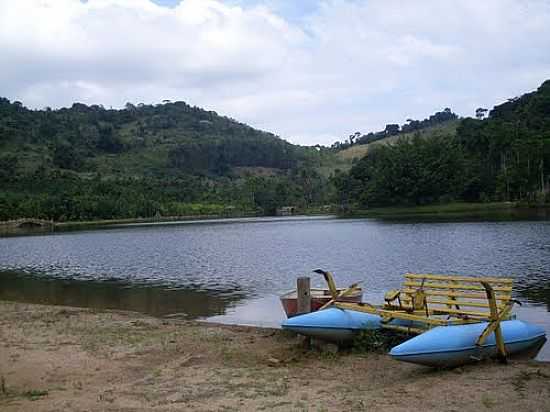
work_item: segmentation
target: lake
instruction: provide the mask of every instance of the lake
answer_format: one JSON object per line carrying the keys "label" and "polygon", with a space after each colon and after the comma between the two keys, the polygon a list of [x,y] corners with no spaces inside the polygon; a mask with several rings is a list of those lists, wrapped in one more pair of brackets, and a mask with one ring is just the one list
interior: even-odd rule
{"label": "lake", "polygon": [[[291,217],[287,218],[258,218],[135,225],[121,225],[107,229],[0,238],[0,299],[29,302],[130,310],[161,316],[169,316],[276,327],[284,317],[277,295],[293,287],[298,276],[311,275],[313,286],[324,286],[322,278],[310,271],[319,268],[332,271],[339,285],[345,286],[363,280],[364,300],[379,303],[387,289],[398,288],[405,272],[511,276],[516,278],[514,296],[524,304],[516,310],[519,318],[541,324],[550,332],[550,221],[486,222],[391,222],[372,219],[340,219],[332,217]],[[538,358],[550,360],[550,345],[546,344]]]}

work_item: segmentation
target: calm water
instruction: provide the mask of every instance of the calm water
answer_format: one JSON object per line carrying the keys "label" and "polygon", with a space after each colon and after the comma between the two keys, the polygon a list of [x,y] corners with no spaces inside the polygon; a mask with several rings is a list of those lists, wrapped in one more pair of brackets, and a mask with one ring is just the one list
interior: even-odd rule
{"label": "calm water", "polygon": [[[316,268],[331,270],[342,286],[362,279],[365,300],[379,302],[387,289],[399,287],[404,272],[515,276],[515,296],[526,304],[517,311],[518,317],[544,325],[550,334],[550,222],[402,223],[391,223],[368,219],[304,218],[280,218],[276,219],[248,219],[241,221],[121,226],[113,229],[20,237],[0,238],[0,299],[135,310],[156,315],[171,315],[206,318],[218,321],[276,326],[284,316],[277,299],[277,294],[294,286],[296,277],[304,275]],[[311,273],[313,285],[324,286],[321,278]],[[548,343],[540,356],[550,360],[550,349]]]}

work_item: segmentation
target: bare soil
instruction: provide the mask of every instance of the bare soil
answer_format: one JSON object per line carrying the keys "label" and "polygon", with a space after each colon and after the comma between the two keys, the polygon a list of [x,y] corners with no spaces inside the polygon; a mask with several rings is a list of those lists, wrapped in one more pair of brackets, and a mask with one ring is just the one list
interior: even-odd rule
{"label": "bare soil", "polygon": [[398,362],[381,353],[356,354],[352,352],[334,353],[305,349],[301,338],[277,330],[209,324],[171,319],[158,319],[135,313],[113,312],[6,302],[0,302],[0,412],[33,411],[252,411],[256,410],[293,411],[485,411],[550,411],[550,364],[532,361],[512,361],[507,366],[491,361],[451,370],[437,370]]}

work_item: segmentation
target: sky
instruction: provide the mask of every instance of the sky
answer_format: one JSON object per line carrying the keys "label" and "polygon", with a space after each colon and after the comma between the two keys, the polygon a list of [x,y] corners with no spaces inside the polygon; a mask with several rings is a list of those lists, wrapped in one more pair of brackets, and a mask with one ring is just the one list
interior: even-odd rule
{"label": "sky", "polygon": [[490,108],[511,98],[536,89],[544,80],[550,79],[550,0],[153,0],[0,0],[0,95],[34,108],[70,106],[74,101],[121,109],[126,102],[154,104],[163,100],[184,101],[274,133],[294,143],[309,145],[328,145],[357,131],[364,133],[381,130],[389,123],[404,123],[407,118],[422,119],[448,106],[461,116],[472,116],[477,106]]}

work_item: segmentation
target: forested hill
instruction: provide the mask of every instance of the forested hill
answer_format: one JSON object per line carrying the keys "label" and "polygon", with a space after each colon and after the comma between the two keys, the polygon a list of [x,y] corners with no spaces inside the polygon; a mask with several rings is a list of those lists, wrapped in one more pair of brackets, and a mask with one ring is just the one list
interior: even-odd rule
{"label": "forested hill", "polygon": [[[477,201],[521,201],[535,203],[550,203],[550,79],[535,91],[509,100],[492,108],[487,119],[475,119],[469,118],[461,120],[455,135],[443,135],[425,139],[418,135],[411,139],[401,139],[390,145],[380,145],[372,149],[346,174],[340,174],[336,179],[340,202],[362,208],[373,206],[429,204],[456,200]],[[483,114],[484,109],[478,109],[478,113]]]}
{"label": "forested hill", "polygon": [[24,216],[50,218],[58,220],[73,220],[209,213],[233,208],[244,211],[272,212],[277,206],[288,205],[309,206],[325,202],[326,190],[320,189],[327,181],[316,173],[323,153],[316,149],[293,145],[270,133],[260,131],[231,119],[181,102],[166,102],[157,105],[127,104],[124,109],[118,110],[75,103],[70,108],[29,110],[22,103],[0,98],[0,183],[3,189],[0,193],[0,220]]}
{"label": "forested hill", "polygon": [[[409,121],[409,128],[389,125],[384,133],[394,139],[388,144],[370,145],[366,156],[354,163],[349,172],[341,171],[329,176],[337,167],[350,165],[336,155],[341,147],[328,148],[295,146],[273,135],[182,102],[135,106],[129,103],[122,111],[78,104],[58,110],[29,110],[20,103],[0,98],[0,221],[26,216],[62,221],[212,214],[274,213],[277,207],[290,206],[309,210],[329,204],[360,209],[373,206],[415,205],[461,201],[517,201],[533,203],[550,203],[550,79],[534,91],[494,107],[484,120],[485,108],[476,110],[477,119],[458,119],[448,108],[417,124]],[[453,123],[426,138],[423,127],[434,122],[440,125]]]}
{"label": "forested hill", "polygon": [[[74,170],[80,172],[93,172],[100,171],[114,173],[154,174],[159,172],[224,175],[229,173],[232,167],[261,167],[283,169],[292,169],[305,155],[305,149],[292,145],[270,133],[260,131],[211,111],[206,111],[182,102],[135,106],[128,103],[123,110],[105,109],[101,106],[75,103],[71,108],[36,110],[29,110],[18,102],[11,103],[6,99],[0,97],[0,142],[4,156],[11,153],[24,162],[18,165],[27,169],[38,166]],[[117,154],[115,164],[108,159]]]}
{"label": "forested hill", "polygon": [[470,197],[485,196],[498,196],[506,200],[519,200],[523,199],[534,200],[548,192],[550,169],[550,80],[547,80],[534,92],[510,99],[505,103],[494,107],[486,120],[465,119],[460,125],[457,131],[458,142],[462,148],[468,161],[469,178],[467,182],[465,195]]}

